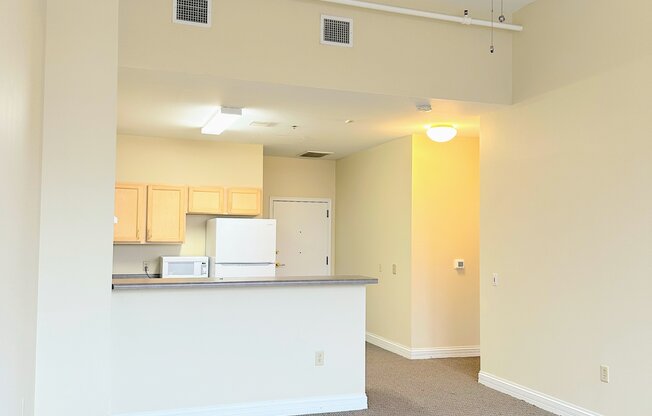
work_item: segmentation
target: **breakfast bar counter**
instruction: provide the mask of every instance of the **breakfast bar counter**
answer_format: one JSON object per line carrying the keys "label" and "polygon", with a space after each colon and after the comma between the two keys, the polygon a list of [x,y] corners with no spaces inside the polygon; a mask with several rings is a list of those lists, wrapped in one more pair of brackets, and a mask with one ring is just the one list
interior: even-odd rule
{"label": "breakfast bar counter", "polygon": [[111,317],[112,416],[211,415],[291,415],[359,410],[367,408],[365,389],[365,333],[366,285],[378,283],[378,279],[359,276],[288,277],[225,280],[202,278],[177,279],[169,278],[121,278],[117,276],[112,280]]}
{"label": "breakfast bar counter", "polygon": [[225,280],[214,278],[113,278],[111,287],[115,290],[150,289],[193,288],[214,287],[212,288],[225,287],[258,287],[320,285],[358,285],[377,284],[378,279],[360,276],[343,275],[345,276],[311,276],[289,277],[279,277],[259,279],[251,279]]}

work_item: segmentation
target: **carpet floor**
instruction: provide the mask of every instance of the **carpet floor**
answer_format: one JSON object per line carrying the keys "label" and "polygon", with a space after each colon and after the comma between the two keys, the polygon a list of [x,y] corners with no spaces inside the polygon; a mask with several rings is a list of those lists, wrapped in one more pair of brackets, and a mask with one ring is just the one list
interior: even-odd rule
{"label": "carpet floor", "polygon": [[553,416],[553,414],[540,409],[527,403],[483,386],[476,381],[480,363],[479,358],[462,358],[419,360],[409,360],[367,343],[367,368],[366,385],[368,400],[368,409],[363,411],[332,413],[329,415],[348,416],[410,416],[425,415],[448,416]]}

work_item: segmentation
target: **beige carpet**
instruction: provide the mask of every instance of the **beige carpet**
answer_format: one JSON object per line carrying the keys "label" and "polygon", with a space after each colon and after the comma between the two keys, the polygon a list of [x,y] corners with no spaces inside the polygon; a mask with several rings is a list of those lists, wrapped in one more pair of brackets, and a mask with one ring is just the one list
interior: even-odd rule
{"label": "beige carpet", "polygon": [[457,416],[552,416],[552,414],[509,396],[483,386],[476,382],[479,369],[479,358],[463,358],[420,360],[409,360],[374,346],[367,344],[367,382],[368,410],[352,412],[333,413],[330,415],[373,416],[398,415],[403,416],[422,415]]}

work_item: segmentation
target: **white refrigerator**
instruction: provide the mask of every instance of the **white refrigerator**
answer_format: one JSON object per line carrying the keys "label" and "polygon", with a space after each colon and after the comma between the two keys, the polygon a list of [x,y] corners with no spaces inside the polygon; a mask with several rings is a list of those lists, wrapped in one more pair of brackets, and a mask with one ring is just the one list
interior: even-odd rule
{"label": "white refrigerator", "polygon": [[207,221],[206,240],[206,254],[209,258],[209,277],[233,280],[256,280],[275,276],[276,244],[276,219],[249,219],[215,218]]}

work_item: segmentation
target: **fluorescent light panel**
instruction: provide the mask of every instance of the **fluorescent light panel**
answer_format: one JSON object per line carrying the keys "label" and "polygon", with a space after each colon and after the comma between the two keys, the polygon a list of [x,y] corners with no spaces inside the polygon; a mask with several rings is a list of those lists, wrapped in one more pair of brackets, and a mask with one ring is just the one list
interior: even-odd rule
{"label": "fluorescent light panel", "polygon": [[217,111],[201,130],[202,134],[220,135],[222,133],[238,120],[242,115],[242,108],[220,107]]}

